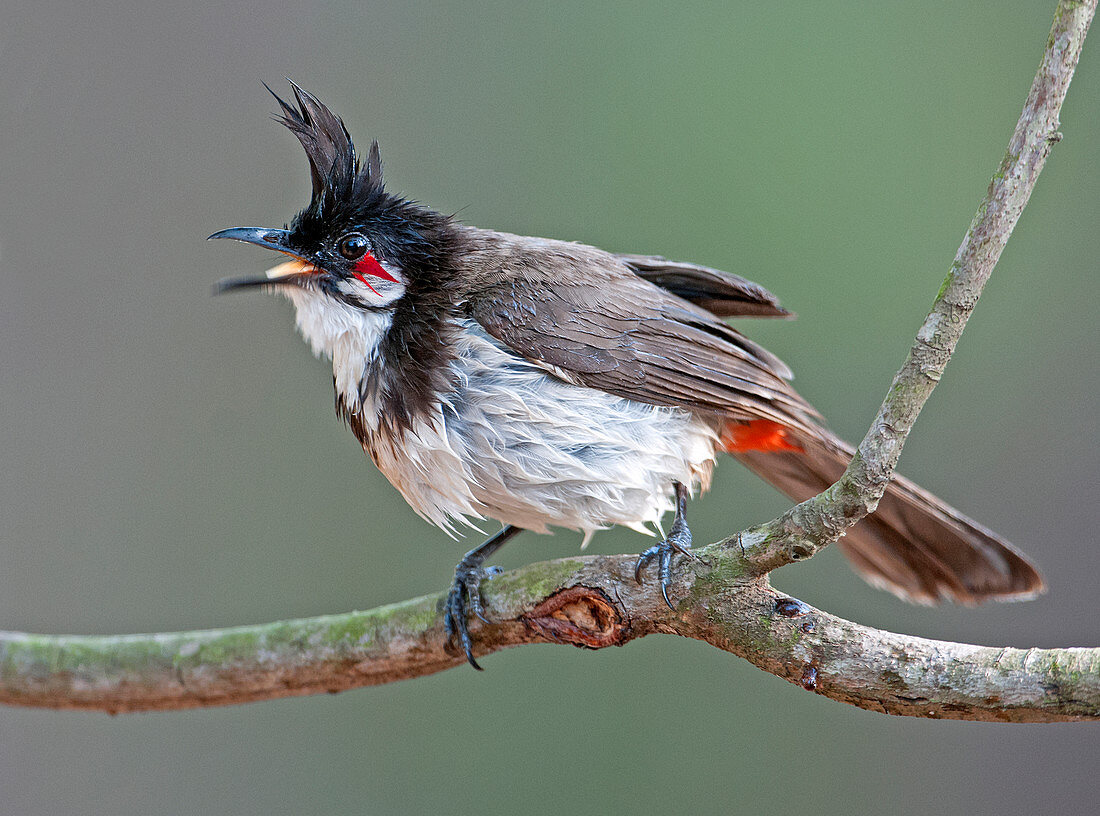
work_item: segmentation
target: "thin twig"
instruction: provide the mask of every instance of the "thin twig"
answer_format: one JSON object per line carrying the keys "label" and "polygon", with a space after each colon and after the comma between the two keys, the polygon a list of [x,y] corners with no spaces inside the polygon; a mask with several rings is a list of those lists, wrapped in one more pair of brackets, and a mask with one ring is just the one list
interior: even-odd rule
{"label": "thin twig", "polygon": [[778,519],[745,532],[741,542],[753,542],[746,552],[757,570],[762,573],[810,557],[875,510],[895,470],[906,439],[924,405],[942,376],[984,287],[1028,201],[1049,153],[1060,139],[1059,114],[1096,9],[1096,0],[1082,2],[1060,1],[1041,63],[1005,154],[972,221],[932,307],[855,456],[840,480],[826,491],[792,508]]}

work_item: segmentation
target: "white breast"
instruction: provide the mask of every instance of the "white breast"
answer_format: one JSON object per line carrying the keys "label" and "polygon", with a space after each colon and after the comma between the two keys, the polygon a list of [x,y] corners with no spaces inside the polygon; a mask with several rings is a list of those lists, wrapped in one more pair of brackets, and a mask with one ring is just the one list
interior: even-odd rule
{"label": "white breast", "polygon": [[368,438],[364,447],[417,513],[453,534],[457,523],[471,526],[486,517],[541,533],[556,525],[586,533],[621,523],[643,531],[672,509],[673,481],[706,489],[712,472],[717,436],[707,423],[682,409],[647,405],[569,383],[512,354],[470,320],[462,323],[453,369],[458,387],[397,439],[379,421],[380,406],[359,388],[371,368],[384,364],[377,351],[392,321],[391,312],[357,309],[309,290],[285,287],[297,309],[297,325],[316,353],[332,359],[335,385],[349,410],[361,418]]}
{"label": "white breast", "polygon": [[[464,322],[454,369],[459,385],[440,406],[397,440],[376,431],[366,446],[378,466],[418,513],[451,533],[456,522],[472,525],[484,517],[543,533],[551,524],[587,533],[619,523],[643,530],[672,508],[671,494],[674,481],[706,489],[713,466],[717,436],[706,423],[682,409],[650,406],[570,384],[515,356],[473,323]],[[365,415],[365,425],[378,429],[378,422]],[[349,380],[337,373],[337,383]]]}
{"label": "white breast", "polygon": [[283,292],[295,305],[297,326],[316,354],[332,360],[335,389],[344,397],[350,411],[364,411],[369,415],[375,415],[377,406],[360,406],[360,385],[371,367],[379,364],[378,348],[393,319],[392,312],[360,309],[308,289],[290,286],[282,288]]}

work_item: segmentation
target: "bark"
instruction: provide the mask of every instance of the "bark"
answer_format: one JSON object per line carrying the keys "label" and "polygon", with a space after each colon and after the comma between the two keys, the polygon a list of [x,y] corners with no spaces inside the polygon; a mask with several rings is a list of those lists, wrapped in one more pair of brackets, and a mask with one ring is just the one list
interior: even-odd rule
{"label": "bark", "polygon": [[[477,656],[524,643],[562,643],[591,649],[621,644],[658,632],[703,640],[810,691],[864,708],[909,716],[1015,722],[1048,722],[1100,718],[1100,649],[1027,650],[983,647],[923,639],[873,629],[824,613],[773,589],[739,553],[713,546],[674,583],[675,612],[666,607],[651,582],[642,586],[633,581],[634,556],[587,557],[534,564],[498,577],[483,586],[491,623],[474,629]],[[0,635],[0,702],[25,706],[119,712],[192,708],[343,690],[431,674],[466,663],[461,653],[447,645],[440,611],[444,596],[440,593],[369,611],[208,631],[101,637],[61,637],[9,633]]]}
{"label": "bark", "polygon": [[[880,631],[837,618],[776,592],[767,582],[769,570],[811,556],[877,507],[917,415],[938,381],[1054,145],[1060,140],[1058,116],[1097,3],[1061,0],[1037,75],[1015,132],[934,303],[853,462],[838,483],[778,518],[705,549],[677,578],[672,596],[679,599],[675,612],[666,608],[652,587],[633,582],[634,556],[588,557],[535,564],[495,578],[482,589],[492,623],[475,629],[478,656],[521,643],[554,642],[601,649],[656,632],[701,639],[805,688],[843,702],[893,714],[958,719],[1043,722],[1100,718],[1100,649],[1000,649],[928,640]],[[97,637],[0,633],[0,702],[15,705],[121,711],[190,708],[341,690],[430,674],[465,662],[447,643],[442,629],[441,596],[428,596],[369,611],[209,631]]]}

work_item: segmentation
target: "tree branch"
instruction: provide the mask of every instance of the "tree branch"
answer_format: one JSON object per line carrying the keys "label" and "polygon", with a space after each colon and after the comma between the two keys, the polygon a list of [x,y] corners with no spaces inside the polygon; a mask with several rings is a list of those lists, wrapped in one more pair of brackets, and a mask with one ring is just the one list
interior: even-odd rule
{"label": "tree branch", "polygon": [[[478,655],[521,643],[559,642],[599,649],[657,632],[701,639],[817,693],[865,708],[912,716],[1027,722],[1100,719],[1100,649],[998,649],[934,641],[883,632],[829,615],[774,591],[766,580],[769,570],[811,556],[877,507],[919,411],[935,386],[1060,134],[1057,118],[1097,3],[1061,0],[1037,76],[1005,156],[973,220],[933,306],[853,462],[836,485],[774,520],[700,551],[701,558],[676,578],[674,597],[682,599],[676,611],[667,610],[657,593],[633,582],[633,556],[588,557],[536,564],[499,576],[484,587],[484,599],[494,623],[479,628],[475,642]],[[0,702],[15,705],[121,711],[180,709],[341,690],[434,673],[463,662],[462,656],[446,646],[438,594],[364,612],[209,631],[98,637],[0,633]]]}
{"label": "tree branch", "polygon": [[900,457],[904,443],[920,412],[945,370],[979,297],[1025,207],[1053,145],[1060,141],[1059,114],[1096,8],[1096,0],[1078,2],[1060,0],[1044,54],[1006,153],[982,200],[936,298],[857,453],[839,481],[824,492],[796,506],[776,520],[742,533],[737,539],[758,571],[765,573],[780,566],[807,559],[876,509]]}
{"label": "tree branch", "polygon": [[[495,578],[486,587],[487,614],[494,623],[478,629],[474,645],[478,656],[523,643],[564,643],[589,648],[621,645],[648,634],[665,633],[698,639],[746,659],[762,669],[828,697],[865,708],[912,716],[1021,722],[1059,721],[1100,718],[1100,649],[1019,650],[989,648],[922,639],[875,630],[816,610],[769,587],[766,577],[750,576],[748,563],[737,552],[710,547],[700,553],[706,560],[678,577],[673,596],[682,599],[674,613],[651,587],[633,582],[634,556],[595,556],[534,564]],[[338,691],[431,674],[464,663],[464,656],[447,646],[439,610],[444,596],[440,593],[369,611],[209,631],[102,637],[63,637],[0,633],[0,702],[25,706],[117,712],[181,709]]]}

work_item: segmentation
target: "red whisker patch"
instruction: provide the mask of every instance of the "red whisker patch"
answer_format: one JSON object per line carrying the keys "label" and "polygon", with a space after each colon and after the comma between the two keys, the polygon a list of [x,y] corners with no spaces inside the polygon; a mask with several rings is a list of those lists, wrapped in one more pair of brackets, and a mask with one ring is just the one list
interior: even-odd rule
{"label": "red whisker patch", "polygon": [[392,276],[380,263],[372,254],[368,253],[355,264],[355,277],[365,283],[364,277],[367,276],[375,277],[392,282],[398,283],[397,279]]}

